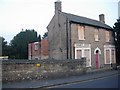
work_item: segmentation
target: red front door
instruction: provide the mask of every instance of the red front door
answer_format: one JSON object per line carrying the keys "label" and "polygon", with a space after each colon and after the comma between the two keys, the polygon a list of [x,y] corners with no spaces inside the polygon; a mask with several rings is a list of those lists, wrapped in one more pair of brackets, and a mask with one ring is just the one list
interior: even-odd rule
{"label": "red front door", "polygon": [[99,55],[100,54],[96,53],[96,67],[98,70],[99,66]]}

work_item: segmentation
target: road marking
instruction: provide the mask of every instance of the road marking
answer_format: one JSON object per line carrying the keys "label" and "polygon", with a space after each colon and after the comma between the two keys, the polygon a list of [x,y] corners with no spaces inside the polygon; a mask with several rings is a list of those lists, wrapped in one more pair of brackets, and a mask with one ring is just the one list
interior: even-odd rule
{"label": "road marking", "polygon": [[102,76],[90,79],[78,81],[68,82],[69,83],[56,84],[55,86],[55,84],[47,86],[40,87],[43,88],[57,88],[57,87],[69,85],[74,84],[83,83],[96,80],[99,80],[111,77],[115,76],[119,76],[120,74],[113,74],[111,75],[102,77],[104,76]]}

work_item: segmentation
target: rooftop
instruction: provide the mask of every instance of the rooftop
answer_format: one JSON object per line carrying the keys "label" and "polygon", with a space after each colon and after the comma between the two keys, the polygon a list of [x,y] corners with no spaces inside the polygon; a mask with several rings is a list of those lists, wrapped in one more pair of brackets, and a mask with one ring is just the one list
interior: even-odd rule
{"label": "rooftop", "polygon": [[90,19],[85,17],[79,16],[76,15],[63,12],[61,13],[68,18],[71,22],[85,24],[85,25],[89,25],[93,26],[107,29],[112,30],[112,28],[106,24],[96,20]]}

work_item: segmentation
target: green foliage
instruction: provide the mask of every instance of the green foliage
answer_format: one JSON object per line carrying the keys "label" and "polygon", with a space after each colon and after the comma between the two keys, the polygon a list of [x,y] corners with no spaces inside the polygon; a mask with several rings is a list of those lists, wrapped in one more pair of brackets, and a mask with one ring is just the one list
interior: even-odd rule
{"label": "green foliage", "polygon": [[120,56],[119,52],[120,54],[120,18],[119,18],[116,23],[115,22],[113,29],[114,27],[115,36],[115,40],[116,50],[116,54],[117,64],[120,64],[119,54]]}
{"label": "green foliage", "polygon": [[2,56],[7,56],[9,51],[9,46],[7,45],[7,41],[5,41],[5,38],[1,37],[1,40],[2,44],[1,42],[2,46]]}
{"label": "green foliage", "polygon": [[48,38],[48,32],[44,33],[44,34],[42,38],[43,39]]}
{"label": "green foliage", "polygon": [[11,51],[12,49],[10,56],[10,58],[21,59],[27,59],[28,57],[28,44],[34,42],[40,41],[41,39],[41,38],[40,34],[38,38],[37,36],[37,32],[33,29],[34,30],[30,30],[22,31],[16,35],[13,39],[13,41],[12,39],[10,44],[11,48]]}

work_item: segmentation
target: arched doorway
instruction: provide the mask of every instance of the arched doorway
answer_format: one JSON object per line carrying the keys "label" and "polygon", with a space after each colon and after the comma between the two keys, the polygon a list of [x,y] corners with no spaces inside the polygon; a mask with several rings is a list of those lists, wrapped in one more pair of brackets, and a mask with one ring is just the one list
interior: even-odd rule
{"label": "arched doorway", "polygon": [[100,67],[100,58],[101,50],[97,47],[94,52],[95,56],[96,68],[99,69]]}

